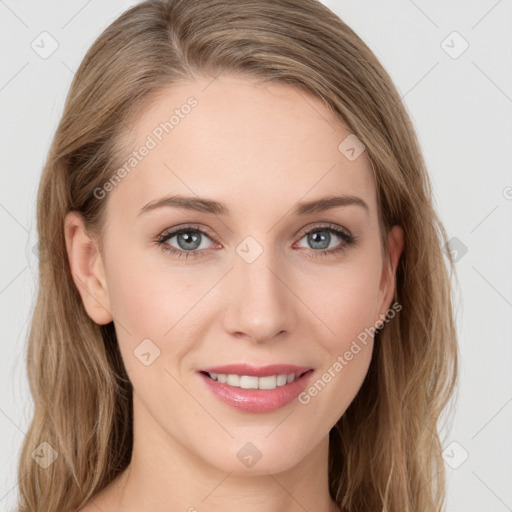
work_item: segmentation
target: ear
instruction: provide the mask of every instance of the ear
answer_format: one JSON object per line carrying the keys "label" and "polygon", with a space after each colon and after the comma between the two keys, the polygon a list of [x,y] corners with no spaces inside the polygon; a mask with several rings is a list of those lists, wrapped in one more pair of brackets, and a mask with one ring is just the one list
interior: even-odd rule
{"label": "ear", "polygon": [[66,215],[64,228],[67,254],[73,279],[81,296],[86,312],[95,323],[102,325],[110,323],[113,319],[103,263],[96,240],[89,237],[81,215],[75,211],[71,211]]}
{"label": "ear", "polygon": [[389,262],[384,260],[380,284],[380,295],[382,298],[380,305],[380,315],[378,323],[381,323],[391,305],[394,293],[396,277],[396,271],[400,256],[403,250],[404,240],[403,230],[401,226],[395,224],[388,234],[388,246]]}

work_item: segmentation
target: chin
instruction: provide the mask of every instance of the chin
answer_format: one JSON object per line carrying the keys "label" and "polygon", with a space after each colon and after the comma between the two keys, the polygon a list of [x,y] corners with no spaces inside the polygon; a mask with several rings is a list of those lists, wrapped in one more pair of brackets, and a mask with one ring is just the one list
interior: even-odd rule
{"label": "chin", "polygon": [[256,476],[284,472],[300,464],[300,458],[297,453],[296,444],[291,444],[289,450],[276,436],[275,443],[268,440],[241,441],[232,439],[230,443],[220,444],[218,449],[214,451],[210,448],[206,447],[206,452],[203,457],[205,461],[214,466],[222,471],[242,475],[251,475]]}

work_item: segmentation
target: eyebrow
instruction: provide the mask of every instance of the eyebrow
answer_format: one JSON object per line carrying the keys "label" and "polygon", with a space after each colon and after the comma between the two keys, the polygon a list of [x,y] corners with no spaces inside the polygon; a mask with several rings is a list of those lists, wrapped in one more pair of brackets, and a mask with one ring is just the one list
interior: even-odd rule
{"label": "eyebrow", "polygon": [[[169,207],[180,208],[218,215],[230,216],[229,208],[223,203],[212,199],[179,195],[172,195],[146,204],[140,211],[138,215],[164,207]],[[350,195],[344,195],[340,196],[330,196],[307,202],[298,202],[293,211],[293,214],[301,216],[312,213],[321,212],[337,207],[353,205],[359,206],[369,212],[369,208],[366,202],[362,199],[358,197]]]}

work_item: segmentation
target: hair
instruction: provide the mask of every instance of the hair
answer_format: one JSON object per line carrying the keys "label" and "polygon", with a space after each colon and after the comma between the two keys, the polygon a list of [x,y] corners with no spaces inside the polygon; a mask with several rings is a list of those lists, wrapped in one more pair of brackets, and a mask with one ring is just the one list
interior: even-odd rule
{"label": "hair", "polygon": [[[345,511],[436,512],[444,509],[446,486],[439,426],[441,415],[453,394],[457,379],[457,345],[450,283],[455,268],[450,252],[443,250],[448,238],[434,208],[430,182],[414,128],[393,82],[370,48],[336,15],[317,0],[148,0],[126,10],[102,32],[87,52],[73,80],[42,173],[37,196],[37,224],[40,254],[38,290],[28,338],[26,367],[35,410],[21,450],[18,472],[20,512],[61,512],[80,508],[128,467],[133,447],[132,387],[121,358],[113,322],[99,326],[87,314],[70,272],[63,226],[67,212],[79,211],[89,232],[99,236],[104,232],[106,200],[98,200],[93,191],[104,184],[121,165],[127,126],[151,99],[174,84],[226,73],[270,83],[286,84],[317,97],[363,144],[374,173],[384,255],[389,260],[385,235],[394,224],[404,230],[404,248],[396,270],[394,300],[401,305],[400,313],[377,332],[368,373],[357,395],[329,433],[329,495]],[[59,456],[47,467],[36,463],[32,453],[46,441]]]}

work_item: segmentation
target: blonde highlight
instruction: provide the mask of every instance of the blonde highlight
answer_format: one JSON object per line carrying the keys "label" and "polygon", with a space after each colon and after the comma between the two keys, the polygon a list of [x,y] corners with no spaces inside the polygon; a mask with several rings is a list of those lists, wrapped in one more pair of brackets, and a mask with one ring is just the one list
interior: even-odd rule
{"label": "blonde highlight", "polygon": [[[88,51],[75,76],[41,176],[37,201],[37,226],[40,243],[39,288],[28,339],[27,356],[28,379],[35,407],[33,418],[22,447],[18,472],[20,499],[18,512],[59,512],[80,509],[129,465],[133,439],[132,387],[120,355],[113,323],[99,327],[88,317],[70,271],[63,228],[67,212],[78,211],[91,232],[101,238],[105,222],[105,202],[93,195],[122,164],[128,126],[152,97],[171,85],[225,72],[269,82],[284,83],[320,98],[344,125],[363,142],[374,171],[384,250],[387,230],[395,224],[403,227],[405,247],[397,269],[394,299],[403,308],[377,335],[369,371],[357,396],[330,432],[329,489],[332,498],[343,511],[438,512],[443,509],[445,478],[438,421],[456,386],[458,356],[450,282],[454,267],[450,253],[442,251],[448,237],[433,207],[431,185],[414,128],[392,80],[367,45],[337,16],[317,0],[147,0],[127,10],[102,33]],[[59,454],[47,469],[34,462],[32,452],[45,441]]]}

